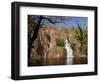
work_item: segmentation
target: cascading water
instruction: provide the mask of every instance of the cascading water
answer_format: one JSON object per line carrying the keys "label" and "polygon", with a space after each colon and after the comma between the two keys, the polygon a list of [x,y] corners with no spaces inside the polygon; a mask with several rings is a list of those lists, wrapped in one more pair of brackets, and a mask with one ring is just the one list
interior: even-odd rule
{"label": "cascading water", "polygon": [[67,52],[67,57],[66,64],[71,65],[73,64],[73,59],[74,55],[73,57],[73,51],[70,45],[70,44],[66,38],[65,44],[66,54]]}

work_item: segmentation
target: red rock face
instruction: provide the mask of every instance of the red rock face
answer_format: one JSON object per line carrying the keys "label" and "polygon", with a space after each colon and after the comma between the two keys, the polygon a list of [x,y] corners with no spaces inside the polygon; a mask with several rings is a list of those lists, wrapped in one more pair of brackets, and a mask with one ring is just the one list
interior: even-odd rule
{"label": "red rock face", "polygon": [[44,57],[47,58],[63,58],[65,54],[65,50],[64,47],[61,47],[61,48],[56,45],[56,38],[59,36],[63,38],[64,38],[65,35],[64,34],[62,29],[60,28],[53,28],[45,26],[43,26],[43,27],[39,29],[38,36],[36,40],[34,41],[33,45],[34,47],[32,49],[32,53],[31,51],[33,59],[36,57],[37,58],[41,58],[39,57],[44,58]]}
{"label": "red rock face", "polygon": [[51,37],[50,44],[50,48],[52,48],[56,47],[56,35],[54,34],[56,34],[54,30],[50,30],[50,39]]}

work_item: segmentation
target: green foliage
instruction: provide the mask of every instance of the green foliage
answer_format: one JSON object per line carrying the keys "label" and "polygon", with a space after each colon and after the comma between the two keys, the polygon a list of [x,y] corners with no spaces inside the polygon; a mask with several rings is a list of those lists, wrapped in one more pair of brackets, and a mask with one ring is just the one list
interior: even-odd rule
{"label": "green foliage", "polygon": [[64,45],[64,39],[59,37],[57,38],[56,39],[56,45],[60,47],[63,47]]}
{"label": "green foliage", "polygon": [[81,25],[77,24],[77,27],[75,29],[75,35],[76,39],[80,42],[81,46],[80,45],[80,50],[82,54],[87,54],[87,36],[88,30],[87,32],[87,27],[85,28],[84,29]]}
{"label": "green foliage", "polygon": [[63,27],[65,28],[63,28],[64,33],[68,33],[68,28]]}

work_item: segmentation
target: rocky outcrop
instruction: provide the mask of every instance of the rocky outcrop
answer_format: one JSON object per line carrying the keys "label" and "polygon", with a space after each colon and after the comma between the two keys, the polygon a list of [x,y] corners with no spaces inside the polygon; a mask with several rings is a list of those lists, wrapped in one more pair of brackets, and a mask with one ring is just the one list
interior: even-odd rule
{"label": "rocky outcrop", "polygon": [[31,58],[30,56],[30,61],[34,63],[33,61],[34,59],[34,61],[37,60],[41,59],[56,58],[64,58],[65,56],[65,51],[64,47],[58,47],[56,44],[56,38],[59,36],[63,38],[64,38],[65,35],[64,34],[62,29],[60,28],[56,28],[58,27],[54,28],[54,27],[43,26],[41,27],[40,28],[38,32],[38,35],[34,42],[32,43],[31,56],[30,54]]}

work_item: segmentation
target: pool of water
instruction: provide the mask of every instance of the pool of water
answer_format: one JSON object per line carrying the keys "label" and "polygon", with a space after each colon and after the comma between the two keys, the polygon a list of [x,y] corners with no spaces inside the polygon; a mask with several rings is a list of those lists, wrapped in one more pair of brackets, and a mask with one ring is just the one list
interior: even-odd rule
{"label": "pool of water", "polygon": [[33,64],[32,62],[30,66],[43,66],[56,65],[72,65],[83,64],[87,64],[88,62],[87,61],[87,57],[70,57],[68,58],[57,58],[49,59],[51,58],[47,59],[42,59],[34,60]]}

